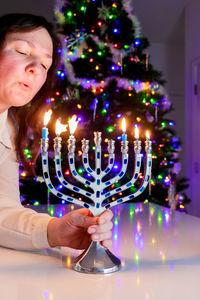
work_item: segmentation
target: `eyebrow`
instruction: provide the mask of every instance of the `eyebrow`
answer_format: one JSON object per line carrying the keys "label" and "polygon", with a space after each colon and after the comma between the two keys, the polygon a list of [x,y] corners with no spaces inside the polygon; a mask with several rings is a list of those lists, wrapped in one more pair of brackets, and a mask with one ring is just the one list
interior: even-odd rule
{"label": "eyebrow", "polygon": [[[25,42],[31,46],[31,47],[36,48],[36,46],[31,42],[23,39],[17,38],[12,40],[17,41],[21,41]],[[53,58],[51,57],[53,56],[47,53],[46,53],[44,54],[47,58],[52,60]]]}

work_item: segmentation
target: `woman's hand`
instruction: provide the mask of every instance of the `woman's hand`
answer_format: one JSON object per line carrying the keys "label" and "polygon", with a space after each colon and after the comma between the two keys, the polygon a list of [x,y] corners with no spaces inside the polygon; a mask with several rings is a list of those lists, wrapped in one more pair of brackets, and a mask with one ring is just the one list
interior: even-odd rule
{"label": "woman's hand", "polygon": [[95,241],[99,241],[106,248],[110,248],[112,244],[111,238],[112,234],[111,230],[113,226],[111,220],[113,215],[111,211],[107,210],[98,217],[94,217],[90,211],[84,208],[70,212],[61,218],[52,218],[48,224],[47,234],[49,245],[52,247],[59,246],[63,246],[70,247],[76,249],[85,249],[90,245],[91,240]]}

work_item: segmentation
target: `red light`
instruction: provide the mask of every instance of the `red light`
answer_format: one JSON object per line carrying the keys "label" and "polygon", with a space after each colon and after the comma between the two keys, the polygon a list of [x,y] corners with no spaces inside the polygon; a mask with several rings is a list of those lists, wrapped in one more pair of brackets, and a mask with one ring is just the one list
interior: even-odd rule
{"label": "red light", "polygon": [[65,173],[65,175],[68,175],[66,176],[70,175],[70,171],[68,169]]}

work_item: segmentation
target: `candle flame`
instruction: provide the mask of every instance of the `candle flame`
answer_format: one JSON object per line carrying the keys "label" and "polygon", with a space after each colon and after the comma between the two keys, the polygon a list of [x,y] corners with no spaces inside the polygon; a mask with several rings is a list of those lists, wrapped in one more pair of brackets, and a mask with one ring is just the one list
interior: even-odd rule
{"label": "candle flame", "polygon": [[125,134],[126,130],[126,125],[125,118],[123,118],[122,121],[122,130]]}
{"label": "candle flame", "polygon": [[45,113],[44,118],[44,126],[48,126],[47,125],[51,117],[52,111],[53,110],[49,110],[49,111]]}
{"label": "candle flame", "polygon": [[146,131],[146,138],[149,139],[150,139],[150,136],[149,131]]}
{"label": "candle flame", "polygon": [[135,138],[138,139],[139,139],[139,129],[137,125],[135,128]]}
{"label": "candle flame", "polygon": [[70,134],[72,134],[73,135],[77,127],[78,121],[76,121],[76,115],[73,115],[71,119],[69,121]]}
{"label": "candle flame", "polygon": [[59,119],[56,121],[56,135],[60,135],[62,132],[66,131],[67,125],[68,124],[62,124]]}

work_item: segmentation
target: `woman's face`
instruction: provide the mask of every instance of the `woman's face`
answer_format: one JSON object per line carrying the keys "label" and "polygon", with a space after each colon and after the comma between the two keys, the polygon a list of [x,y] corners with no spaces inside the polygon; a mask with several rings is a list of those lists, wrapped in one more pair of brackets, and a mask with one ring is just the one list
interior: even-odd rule
{"label": "woman's face", "polygon": [[52,40],[49,34],[45,28],[39,28],[29,32],[16,32],[7,34],[5,41],[0,52],[0,113],[12,106],[21,106],[31,101],[40,89],[46,80],[48,70],[52,64],[53,46]]}

